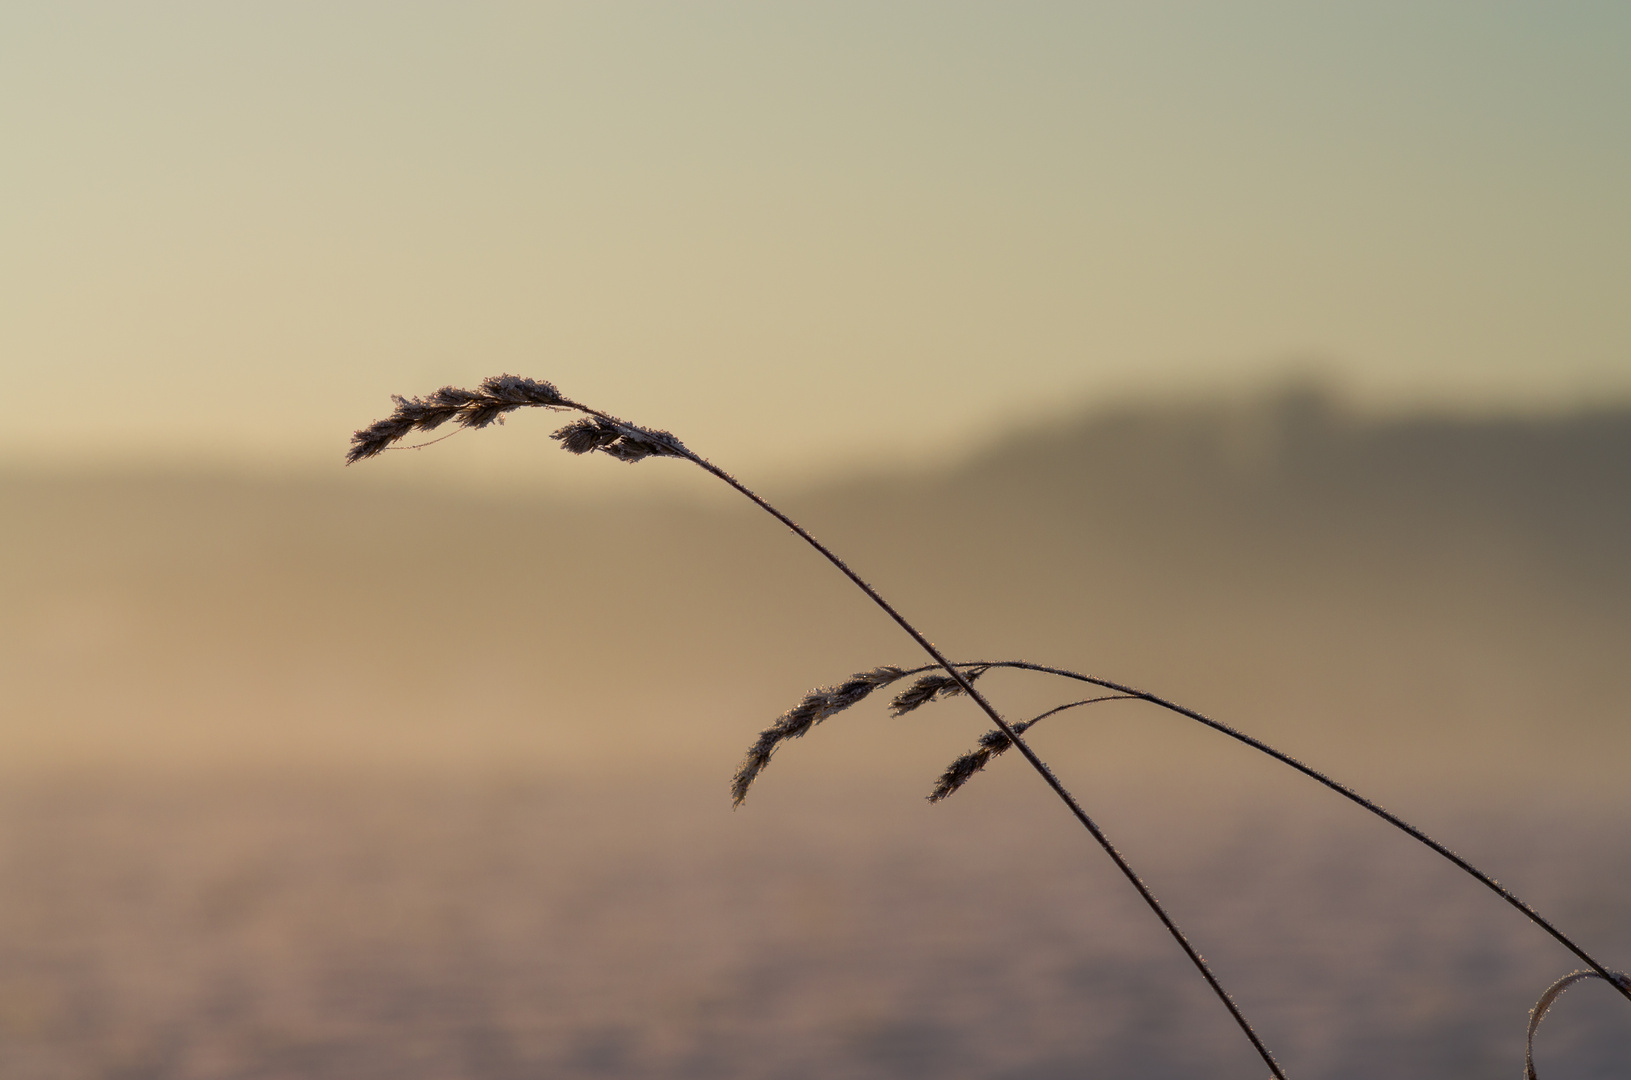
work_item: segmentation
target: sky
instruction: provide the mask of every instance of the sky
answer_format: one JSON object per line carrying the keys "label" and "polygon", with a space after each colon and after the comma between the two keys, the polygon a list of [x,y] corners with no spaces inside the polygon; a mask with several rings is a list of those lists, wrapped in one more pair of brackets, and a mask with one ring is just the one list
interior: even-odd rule
{"label": "sky", "polygon": [[[1615,2],[1113,3],[306,3],[10,3],[0,6],[0,368],[11,403],[0,431],[0,465],[337,470],[348,435],[408,395],[505,371],[545,378],[600,409],[663,428],[745,476],[812,472],[955,453],[988,432],[1131,395],[1233,391],[1316,371],[1377,407],[1552,408],[1631,395],[1631,6]],[[549,417],[528,416],[420,454],[386,455],[380,474],[616,484],[618,463],[579,470],[545,452]]]}

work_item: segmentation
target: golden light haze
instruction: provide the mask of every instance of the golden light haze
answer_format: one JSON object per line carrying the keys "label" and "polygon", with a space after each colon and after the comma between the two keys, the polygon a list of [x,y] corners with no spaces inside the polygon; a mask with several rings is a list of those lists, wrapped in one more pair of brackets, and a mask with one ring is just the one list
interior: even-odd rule
{"label": "golden light haze", "polygon": [[[759,473],[937,453],[978,428],[1134,391],[1223,387],[1313,365],[1373,403],[1562,404],[1631,389],[1631,112],[1631,9],[1613,4],[681,4],[14,4],[0,10],[0,367],[13,405],[0,438],[0,461],[336,467],[348,432],[389,408],[387,398],[509,370],[555,380],[579,398],[679,432],[703,451]],[[391,472],[606,477],[541,459],[536,436],[454,442]]]}
{"label": "golden light haze", "polygon": [[[729,782],[757,734],[813,688],[919,655],[895,625],[785,528],[686,462],[559,454],[537,409],[430,449],[341,466],[349,435],[410,395],[506,372],[553,380],[576,400],[679,435],[815,532],[953,658],[1038,661],[1149,690],[1261,738],[1388,806],[1511,888],[1612,970],[1631,969],[1631,559],[1631,5],[1587,2],[1139,3],[88,3],[0,4],[0,777],[0,1076],[8,1080],[537,1080],[1262,1078],[1265,1067],[1116,869],[1012,753],[943,804],[923,799],[990,723],[965,697],[892,718],[882,692],[784,747],[737,811]],[[1162,899],[1293,1077],[1416,1080],[1517,1075],[1530,1005],[1577,957],[1425,848],[1277,761],[1147,703],[1121,700],[1059,713],[1025,735]],[[1571,990],[1540,1032],[1539,1076],[1624,1077],[1631,1041],[1624,1002],[1602,985]],[[1016,722],[1081,697],[1080,685],[994,667],[979,685]]]}

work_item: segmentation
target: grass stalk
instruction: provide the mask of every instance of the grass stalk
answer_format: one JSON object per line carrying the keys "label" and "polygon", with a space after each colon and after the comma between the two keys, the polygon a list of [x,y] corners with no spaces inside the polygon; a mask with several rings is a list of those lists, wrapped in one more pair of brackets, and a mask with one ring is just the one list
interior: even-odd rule
{"label": "grass stalk", "polygon": [[1561,944],[1589,967],[1592,973],[1606,981],[1630,1001],[1631,987],[1532,907],[1495,879],[1425,832],[1339,781],[1293,757],[1231,726],[1164,698],[1114,681],[1064,669],[1021,661],[1000,662],[980,662],[974,666],[982,668],[1007,668],[1051,674],[1107,689],[1126,697],[1145,701],[1218,731],[1283,763],[1348,799],[1434,851],[1490,890]]}
{"label": "grass stalk", "polygon": [[397,409],[389,417],[355,433],[347,457],[348,465],[383,452],[412,431],[431,431],[449,422],[478,429],[503,420],[506,413],[525,406],[580,413],[584,417],[559,429],[554,436],[567,451],[579,454],[601,451],[630,463],[654,456],[682,457],[722,481],[796,534],[854,584],[932,659],[935,665],[987,715],[1112,860],[1196,968],[1277,1080],[1286,1080],[1285,1072],[1202,956],[1123,855],[1047,765],[965,674],[926,636],[830,548],[735,477],[694,452],[669,432],[644,428],[565,397],[550,383],[506,375],[486,379],[477,391],[446,387],[425,398],[395,398]]}
{"label": "grass stalk", "polygon": [[[934,663],[911,669],[879,667],[836,686],[814,691],[758,738],[732,782],[733,799],[738,805],[780,744],[867,697],[873,691],[912,674],[922,677],[894,698],[891,710],[898,716],[944,696],[967,695],[997,728],[982,737],[976,750],[956,760],[941,777],[929,799],[938,802],[962,787],[997,755],[1014,747],[1100,846],[1183,951],[1278,1080],[1286,1074],[1206,962],[1120,851],[1022,736],[1039,721],[1067,710],[1115,700],[1141,700],[1218,731],[1292,768],[1343,796],[1421,843],[1488,888],[1584,962],[1590,969],[1563,977],[1546,990],[1531,1015],[1528,1031],[1527,1077],[1534,1080],[1533,1039],[1542,1017],[1563,990],[1581,979],[1600,978],[1631,1001],[1631,976],[1609,969],[1503,885],[1428,834],[1326,774],[1233,727],[1160,696],[1112,680],[1027,661],[954,662],[829,547],[734,476],[691,450],[669,432],[641,427],[565,397],[550,383],[507,375],[486,379],[475,392],[447,386],[424,398],[397,398],[393,415],[355,433],[346,460],[351,464],[393,448],[410,432],[434,430],[447,423],[478,429],[503,420],[514,409],[533,407],[581,414],[552,435],[571,454],[601,452],[630,463],[653,456],[683,458],[717,478],[781,523],[844,575],[924,651]],[[1111,693],[1060,705],[1022,723],[1008,722],[974,683],[985,672],[998,667],[1047,674],[1092,685]]]}
{"label": "grass stalk", "polygon": [[1534,1043],[1541,1021],[1560,995],[1571,986],[1583,980],[1601,978],[1623,993],[1631,990],[1631,974],[1616,972],[1605,974],[1595,971],[1575,971],[1558,979],[1544,991],[1531,1011],[1526,1033],[1525,1080],[1538,1080],[1534,1059]]}
{"label": "grass stalk", "polygon": [[[1025,661],[979,661],[958,661],[954,666],[966,672],[982,673],[996,669],[1013,669],[1053,675],[1111,690],[1112,694],[1066,703],[1013,727],[1022,733],[1050,716],[1078,707],[1116,700],[1142,700],[1218,731],[1306,775],[1372,813],[1430,849],[1485,886],[1589,966],[1591,976],[1602,979],[1631,1001],[1631,981],[1612,971],[1507,887],[1426,833],[1345,784],[1270,745],[1231,726],[1155,694],[1119,682],[1066,669]],[[928,798],[937,803],[960,789],[995,756],[1007,750],[1010,744],[1002,730],[982,736],[979,748],[951,763]],[[934,664],[910,669],[891,669],[897,679],[937,669]],[[910,708],[934,700],[934,695],[923,695]],[[737,802],[746,794],[739,773]],[[903,711],[897,697],[896,712]]]}

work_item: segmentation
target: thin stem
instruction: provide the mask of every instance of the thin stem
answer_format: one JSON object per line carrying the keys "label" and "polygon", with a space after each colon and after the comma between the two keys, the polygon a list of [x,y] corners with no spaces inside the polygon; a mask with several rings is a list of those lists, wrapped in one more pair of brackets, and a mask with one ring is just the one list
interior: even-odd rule
{"label": "thin stem", "polygon": [[[952,662],[876,590],[814,536],[731,475],[695,453],[685,449],[683,456],[730,486],[790,529],[846,576],[918,644],[992,720],[1105,851],[1192,962],[1278,1080],[1286,1080],[1285,1073],[1206,962],[1120,852],[1046,764]],[[1147,694],[1131,694],[1148,700]]]}
{"label": "thin stem", "polygon": [[1014,725],[1015,729],[1022,733],[1029,730],[1042,720],[1064,711],[1078,707],[1116,700],[1142,700],[1133,695],[1120,693],[1090,698],[1062,704],[1044,712],[1023,723]]}
{"label": "thin stem", "polygon": [[1554,938],[1630,1001],[1631,987],[1618,980],[1613,972],[1598,961],[1529,905],[1497,881],[1432,837],[1354,790],[1295,758],[1237,729],[1154,694],[1110,680],[1063,669],[1023,661],[959,662],[968,667],[1007,668],[1051,674],[1098,686],[1128,697],[1143,700],[1207,726],[1249,746],[1299,771],[1381,818],[1434,851],[1484,885]]}
{"label": "thin stem", "polygon": [[[1538,1080],[1534,1062],[1534,1042],[1540,1023],[1560,995],[1573,984],[1582,980],[1602,977],[1596,972],[1576,971],[1560,978],[1544,991],[1531,1011],[1526,1036],[1526,1067],[1525,1080]],[[1605,980],[1617,989],[1623,990],[1631,986],[1631,975],[1624,973],[1615,973]]]}
{"label": "thin stem", "polygon": [[467,429],[463,428],[456,428],[446,434],[420,443],[392,446],[386,449],[393,450],[417,450],[426,448],[447,440]]}

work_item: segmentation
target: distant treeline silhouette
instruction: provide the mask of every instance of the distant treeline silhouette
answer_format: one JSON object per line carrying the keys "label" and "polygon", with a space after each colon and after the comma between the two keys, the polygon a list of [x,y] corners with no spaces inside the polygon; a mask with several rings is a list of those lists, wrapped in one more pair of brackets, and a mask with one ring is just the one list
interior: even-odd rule
{"label": "distant treeline silhouette", "polygon": [[1470,537],[1496,538],[1563,578],[1631,590],[1631,560],[1624,557],[1631,532],[1631,403],[1536,415],[1363,414],[1331,391],[1292,386],[1248,401],[1177,404],[1156,402],[1090,410],[1073,421],[1015,433],[939,480],[930,500],[953,490],[975,503],[1026,507],[1066,525],[1091,517],[1094,531],[1143,535],[1186,525],[1204,527],[1212,542],[1238,542],[1305,557],[1330,548],[1376,543],[1409,562],[1438,557]]}

